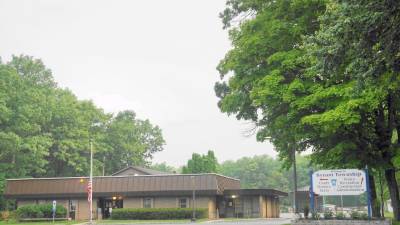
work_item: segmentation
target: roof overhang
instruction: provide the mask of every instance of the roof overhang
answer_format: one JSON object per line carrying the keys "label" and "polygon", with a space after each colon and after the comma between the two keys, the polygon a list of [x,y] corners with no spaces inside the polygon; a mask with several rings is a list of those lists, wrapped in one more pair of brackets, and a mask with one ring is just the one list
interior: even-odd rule
{"label": "roof overhang", "polygon": [[[130,192],[108,192],[98,193],[94,192],[93,195],[94,198],[120,196],[124,198],[127,197],[168,197],[191,196],[194,192],[187,190],[182,190],[180,191],[152,191]],[[28,195],[30,194],[16,195],[5,195],[4,197],[8,199],[63,199],[70,198],[68,199],[75,198],[86,198],[88,194],[84,193],[56,193],[54,194],[36,194]],[[197,196],[214,196],[218,193],[214,190],[200,190],[195,192]]]}
{"label": "roof overhang", "polygon": [[288,193],[280,191],[273,189],[231,189],[229,190],[224,190],[224,195],[234,195],[243,196],[260,195],[269,196],[280,197],[284,197],[288,196]]}

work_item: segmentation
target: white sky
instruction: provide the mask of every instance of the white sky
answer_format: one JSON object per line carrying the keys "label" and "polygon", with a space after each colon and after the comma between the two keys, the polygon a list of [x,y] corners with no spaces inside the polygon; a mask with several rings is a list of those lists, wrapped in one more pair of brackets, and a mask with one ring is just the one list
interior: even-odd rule
{"label": "white sky", "polygon": [[210,149],[214,150],[220,161],[258,154],[277,155],[270,143],[257,143],[254,136],[245,138],[243,134],[248,128],[247,123],[221,113],[218,109],[213,87],[219,76],[215,68],[230,47],[227,31],[222,30],[222,24],[217,14],[224,9],[225,0],[83,0],[29,0],[0,0],[0,57],[7,62],[12,54],[26,54],[42,59],[47,66],[52,69],[55,79],[61,87],[68,87],[81,99],[90,99],[108,112],[115,112],[126,109],[134,110],[141,119],[149,118],[152,123],[160,126],[167,143],[164,151],[155,155],[154,162],[166,162],[171,165],[178,166],[185,164],[193,152],[204,153]]}

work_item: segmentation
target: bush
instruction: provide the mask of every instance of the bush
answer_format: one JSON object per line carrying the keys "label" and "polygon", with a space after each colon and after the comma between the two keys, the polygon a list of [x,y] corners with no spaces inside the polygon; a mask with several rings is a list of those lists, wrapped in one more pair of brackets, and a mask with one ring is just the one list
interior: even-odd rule
{"label": "bush", "polygon": [[324,214],[324,219],[327,219],[328,220],[333,218],[333,212],[329,210],[327,211],[325,211]]}
{"label": "bush", "polygon": [[360,214],[360,219],[365,220],[369,220],[368,214],[364,212]]}
{"label": "bush", "polygon": [[[41,204],[37,205],[27,205],[19,207],[16,211],[16,214],[18,218],[51,218],[53,217],[52,212],[52,204]],[[56,210],[56,218],[62,218],[66,217],[66,215],[67,211],[65,207],[60,205],[57,205]]]}
{"label": "bush", "polygon": [[341,220],[345,219],[345,214],[342,212],[338,212],[336,215],[336,219]]}
{"label": "bush", "polygon": [[312,219],[317,220],[321,219],[320,218],[320,217],[319,213],[315,212],[312,212]]}
{"label": "bush", "polygon": [[307,219],[309,215],[309,208],[306,204],[306,207],[305,205],[303,209],[304,217]]}
{"label": "bush", "polygon": [[11,215],[9,211],[1,211],[0,214],[0,220],[8,221],[11,217]]}
{"label": "bush", "polygon": [[[111,219],[122,220],[128,219],[131,220],[157,220],[180,219],[188,219],[192,218],[192,209],[188,208],[121,208],[119,209],[113,209],[111,216]],[[196,218],[206,218],[208,210],[203,208],[201,209],[196,209]]]}
{"label": "bush", "polygon": [[361,214],[357,211],[353,211],[350,213],[350,217],[355,220],[360,220],[361,218]]}

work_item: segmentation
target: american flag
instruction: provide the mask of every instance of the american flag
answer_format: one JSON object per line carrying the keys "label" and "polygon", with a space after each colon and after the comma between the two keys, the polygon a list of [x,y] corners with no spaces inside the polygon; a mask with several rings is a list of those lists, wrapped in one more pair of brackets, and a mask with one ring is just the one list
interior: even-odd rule
{"label": "american flag", "polygon": [[92,186],[92,181],[90,180],[89,179],[87,187],[88,197],[88,202],[90,203],[92,200],[92,191],[93,193]]}

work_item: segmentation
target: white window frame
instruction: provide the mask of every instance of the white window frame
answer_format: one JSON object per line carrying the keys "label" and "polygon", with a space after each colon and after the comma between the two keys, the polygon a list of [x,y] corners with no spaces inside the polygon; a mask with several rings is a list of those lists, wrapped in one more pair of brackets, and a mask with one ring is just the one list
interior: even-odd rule
{"label": "white window frame", "polygon": [[[190,207],[190,203],[189,198],[185,197],[179,197],[181,198],[177,198],[177,202],[178,208],[188,208]],[[184,199],[185,199],[186,203],[185,202],[186,207],[182,207],[181,204],[181,200]]]}
{"label": "white window frame", "polygon": [[[145,208],[154,208],[154,198],[150,197],[145,197],[144,196],[143,201],[142,207]],[[148,199],[150,199],[150,207],[145,207],[146,201]]]}

